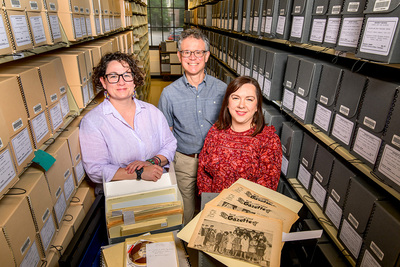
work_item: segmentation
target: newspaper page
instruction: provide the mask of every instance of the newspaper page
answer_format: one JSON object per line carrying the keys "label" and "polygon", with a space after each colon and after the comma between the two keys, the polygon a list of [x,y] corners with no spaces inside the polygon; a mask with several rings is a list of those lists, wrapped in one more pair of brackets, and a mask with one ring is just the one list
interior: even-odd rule
{"label": "newspaper page", "polygon": [[[261,196],[257,194],[245,187],[240,185],[241,186],[234,186],[233,189],[226,189],[222,191],[219,195],[207,204],[208,205],[220,206],[247,213],[254,214],[277,219],[282,220],[283,224],[283,231],[289,234],[290,229],[294,222],[298,219],[298,215],[294,212],[283,206],[269,199],[268,200],[264,197],[261,199],[264,201],[258,201]],[[238,194],[237,191],[244,192],[244,194]],[[257,198],[253,197],[257,195]],[[246,191],[242,190],[245,189]]]}
{"label": "newspaper page", "polygon": [[280,266],[280,261],[282,234],[282,221],[253,214],[249,214],[222,207],[206,205],[196,226],[194,233],[191,238],[188,245],[189,247],[209,252],[261,266]]}

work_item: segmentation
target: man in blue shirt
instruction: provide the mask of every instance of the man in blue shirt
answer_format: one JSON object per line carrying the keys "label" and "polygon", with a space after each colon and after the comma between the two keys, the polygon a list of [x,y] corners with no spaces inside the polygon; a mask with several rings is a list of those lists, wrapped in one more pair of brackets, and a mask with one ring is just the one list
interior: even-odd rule
{"label": "man in blue shirt", "polygon": [[223,82],[205,73],[206,63],[210,56],[209,48],[210,46],[209,41],[205,35],[198,29],[188,29],[181,33],[178,43],[178,57],[185,71],[183,76],[165,88],[160,97],[158,108],[163,112],[172,131],[178,142],[174,162],[178,186],[183,197],[184,209],[184,223],[186,224],[193,218],[195,207],[195,193],[197,179],[198,155],[203,147],[204,141],[209,130],[216,120],[217,120],[227,85]]}

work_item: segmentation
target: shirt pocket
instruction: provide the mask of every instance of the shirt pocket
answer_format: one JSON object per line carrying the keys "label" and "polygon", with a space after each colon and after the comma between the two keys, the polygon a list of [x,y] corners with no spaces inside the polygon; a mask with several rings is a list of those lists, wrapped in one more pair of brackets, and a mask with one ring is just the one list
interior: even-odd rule
{"label": "shirt pocket", "polygon": [[205,116],[205,120],[207,120],[211,125],[214,124],[217,120],[218,119],[222,103],[222,100],[218,101],[217,99],[207,99],[204,103]]}

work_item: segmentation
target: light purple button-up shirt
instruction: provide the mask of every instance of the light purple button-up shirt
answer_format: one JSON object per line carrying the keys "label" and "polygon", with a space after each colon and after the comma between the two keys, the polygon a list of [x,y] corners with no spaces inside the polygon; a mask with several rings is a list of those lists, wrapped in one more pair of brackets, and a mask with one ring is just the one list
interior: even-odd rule
{"label": "light purple button-up shirt", "polygon": [[144,161],[158,154],[165,156],[169,162],[173,161],[177,145],[177,142],[170,129],[163,113],[154,106],[148,103],[135,99],[136,109],[134,120],[134,129],[129,125],[109,101],[105,100],[85,116],[81,121],[79,135],[82,158],[84,168],[90,179],[96,183],[103,183],[103,177],[106,182],[110,182],[119,168],[124,168],[130,163],[136,160]]}

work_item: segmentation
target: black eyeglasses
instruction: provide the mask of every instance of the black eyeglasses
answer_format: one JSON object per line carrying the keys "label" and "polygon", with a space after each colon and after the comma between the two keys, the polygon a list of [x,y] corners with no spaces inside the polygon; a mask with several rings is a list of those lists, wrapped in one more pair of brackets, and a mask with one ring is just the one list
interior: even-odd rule
{"label": "black eyeglasses", "polygon": [[208,51],[202,50],[197,50],[193,51],[187,50],[182,50],[180,51],[179,51],[182,56],[182,57],[187,58],[191,56],[193,54],[196,56],[194,57],[200,58],[204,56],[204,54]]}
{"label": "black eyeglasses", "polygon": [[109,83],[112,84],[118,83],[120,79],[121,76],[125,82],[132,82],[133,80],[133,74],[129,72],[124,72],[126,73],[120,74],[113,73],[104,75]]}

